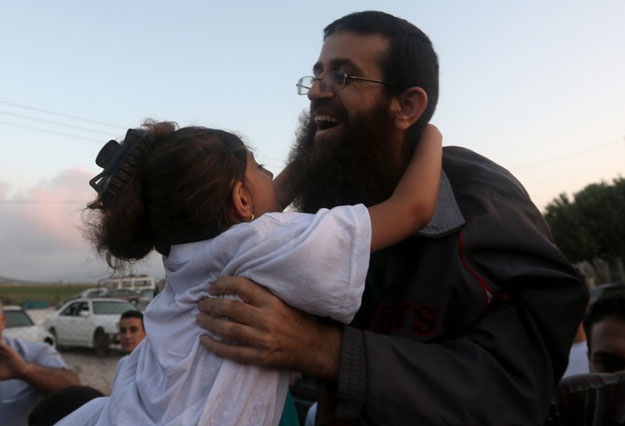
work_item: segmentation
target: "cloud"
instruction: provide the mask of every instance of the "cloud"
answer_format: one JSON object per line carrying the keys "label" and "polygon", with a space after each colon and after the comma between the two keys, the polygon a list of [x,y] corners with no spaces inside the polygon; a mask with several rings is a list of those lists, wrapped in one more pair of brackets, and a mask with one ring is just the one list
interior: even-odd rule
{"label": "cloud", "polygon": [[[82,245],[82,239],[78,230],[80,213],[91,196],[88,185],[89,174],[81,169],[62,170],[54,179],[41,181],[35,186],[23,192],[17,193],[3,203],[3,208],[0,214],[2,218],[1,222],[3,240],[10,240],[12,249],[18,251],[26,250],[35,252],[42,251],[75,249]],[[5,246],[7,242],[3,241],[0,245]]]}
{"label": "cloud", "polygon": [[0,181],[0,200],[4,200],[7,196],[11,190],[12,186],[8,183],[6,182]]}
{"label": "cloud", "polygon": [[[7,198],[11,188],[7,183],[0,182],[0,265],[0,276],[26,280],[59,281],[57,280],[72,281],[84,280],[91,281],[109,276],[111,272],[94,252],[81,233],[81,215],[89,201],[93,199],[95,194],[88,184],[91,174],[80,168],[63,170],[52,179],[40,181],[37,185],[22,192],[16,193]],[[162,275],[162,267],[158,258],[153,256],[146,262],[138,264],[136,271]]]}

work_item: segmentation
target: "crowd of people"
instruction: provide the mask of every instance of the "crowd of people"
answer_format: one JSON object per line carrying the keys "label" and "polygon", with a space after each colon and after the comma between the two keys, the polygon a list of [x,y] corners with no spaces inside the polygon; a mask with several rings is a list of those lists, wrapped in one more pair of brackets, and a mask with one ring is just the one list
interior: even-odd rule
{"label": "crowd of people", "polygon": [[[583,279],[554,244],[546,223],[520,183],[504,168],[468,149],[449,146],[441,149],[441,134],[429,123],[438,101],[438,58],[428,37],[411,23],[382,12],[359,12],[342,17],[325,28],[322,48],[310,75],[299,79],[296,91],[311,101],[285,169],[275,180],[236,135],[221,130],[151,121],[104,146],[95,162],[104,170],[90,182],[97,194],[88,223],[93,242],[113,268],[142,258],[155,249],[162,254],[168,279],[162,292],[148,304],[144,317],[125,313],[120,320],[120,340],[128,355],[119,362],[110,396],[96,395],[74,387],[78,381],[55,354],[46,362],[32,358],[32,351],[3,340],[0,355],[0,415],[10,397],[2,393],[24,388],[36,397],[20,415],[22,420],[45,395],[75,402],[58,425],[278,425],[297,424],[287,390],[291,371],[316,379],[318,394],[314,424],[532,425],[571,424],[581,419],[622,419],[620,405],[603,404],[606,395],[618,396],[625,369],[625,325],[622,301],[611,306],[606,295],[590,307],[582,330],[579,326],[588,305],[588,290]],[[584,333],[588,341],[589,375],[575,375],[560,381],[568,366],[573,342],[582,342]],[[30,363],[45,365],[56,387],[37,382],[13,353]],[[578,397],[586,401],[583,414],[572,400]],[[43,406],[30,424],[41,425]],[[290,203],[298,212],[281,212]],[[65,405],[47,400],[47,408]]]}

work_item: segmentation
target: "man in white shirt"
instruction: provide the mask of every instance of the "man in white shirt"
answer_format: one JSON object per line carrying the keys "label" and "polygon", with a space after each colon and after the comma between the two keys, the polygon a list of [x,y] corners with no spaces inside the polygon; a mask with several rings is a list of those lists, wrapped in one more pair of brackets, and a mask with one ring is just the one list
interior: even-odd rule
{"label": "man in white shirt", "polygon": [[58,352],[52,347],[46,343],[32,342],[2,336],[6,323],[6,316],[0,301],[0,422],[4,425],[18,426],[27,424],[27,420],[31,410],[43,397],[63,388],[70,386],[78,385],[80,381],[76,373],[68,369]]}

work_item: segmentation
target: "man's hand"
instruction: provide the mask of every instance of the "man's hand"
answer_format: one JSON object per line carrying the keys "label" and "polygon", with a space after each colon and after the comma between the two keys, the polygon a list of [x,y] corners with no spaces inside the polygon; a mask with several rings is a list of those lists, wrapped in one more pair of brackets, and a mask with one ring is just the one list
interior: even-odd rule
{"label": "man's hand", "polygon": [[339,328],[320,323],[315,317],[292,308],[264,288],[244,278],[227,276],[221,278],[211,285],[209,293],[216,296],[223,295],[238,295],[243,302],[226,298],[203,298],[198,304],[199,314],[196,322],[202,327],[224,340],[219,342],[208,335],[201,336],[201,343],[211,352],[219,356],[245,364],[252,364],[264,367],[295,371],[329,380],[337,380],[340,344],[342,334]]}
{"label": "man's hand", "polygon": [[6,380],[10,379],[21,378],[25,373],[27,365],[20,355],[8,345],[0,340],[0,380]]}

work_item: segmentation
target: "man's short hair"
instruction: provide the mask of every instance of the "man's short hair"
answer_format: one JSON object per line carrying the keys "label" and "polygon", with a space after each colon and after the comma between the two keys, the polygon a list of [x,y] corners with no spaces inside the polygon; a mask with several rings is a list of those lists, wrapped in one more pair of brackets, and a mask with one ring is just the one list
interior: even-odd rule
{"label": "man's short hair", "polygon": [[141,320],[142,325],[143,327],[143,313],[137,310],[129,310],[121,314],[120,321],[124,319],[131,318],[137,318]]}
{"label": "man's short hair", "polygon": [[594,324],[606,318],[614,318],[625,322],[625,289],[607,289],[589,308],[583,321],[584,330],[586,334],[589,351],[591,350],[592,328]]}
{"label": "man's short hair", "polygon": [[364,11],[347,15],[333,22],[324,29],[324,40],[333,34],[340,31],[350,31],[362,35],[379,34],[389,39],[390,45],[386,56],[379,59],[379,65],[383,73],[383,80],[393,83],[397,86],[385,86],[391,95],[396,95],[410,87],[419,86],[426,92],[428,97],[428,105],[420,118],[409,130],[410,137],[406,139],[411,147],[415,144],[426,124],[430,121],[437,104],[439,92],[439,67],[437,55],[428,36],[408,21],[383,12],[375,11]]}

